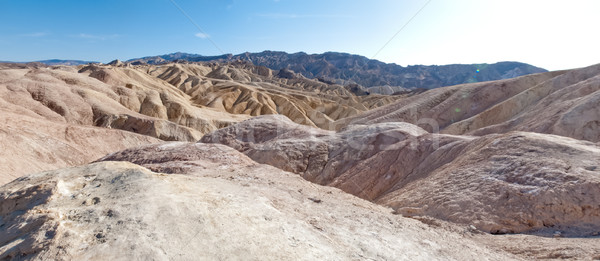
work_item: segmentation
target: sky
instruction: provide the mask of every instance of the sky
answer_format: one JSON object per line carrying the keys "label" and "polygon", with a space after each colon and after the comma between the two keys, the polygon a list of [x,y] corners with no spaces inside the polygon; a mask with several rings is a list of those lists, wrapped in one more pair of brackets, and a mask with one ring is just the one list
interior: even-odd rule
{"label": "sky", "polygon": [[600,32],[600,0],[545,1],[531,0],[371,0],[367,1],[333,0],[107,0],[100,1],[40,0],[0,0],[0,61],[30,61],[50,59],[69,59],[108,62],[115,59],[127,60],[133,58],[179,52],[213,55],[228,53],[258,52],[266,50],[293,52],[320,53],[330,51],[351,53],[405,66],[419,64],[492,63],[502,61],[520,61],[550,70],[571,69],[600,63]]}

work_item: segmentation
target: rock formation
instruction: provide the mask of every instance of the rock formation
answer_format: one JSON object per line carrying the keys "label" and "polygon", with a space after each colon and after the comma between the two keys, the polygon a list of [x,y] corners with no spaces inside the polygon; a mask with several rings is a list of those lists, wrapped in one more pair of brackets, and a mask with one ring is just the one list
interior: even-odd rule
{"label": "rock formation", "polygon": [[88,163],[108,153],[139,145],[160,142],[160,140],[154,138],[120,130],[98,128],[90,126],[84,126],[47,120],[39,116],[24,115],[0,109],[0,165],[0,186],[20,176],[41,171],[74,166]]}
{"label": "rock formation", "polygon": [[196,141],[203,134],[245,119],[251,116],[266,114],[283,114],[299,123],[324,127],[339,119],[394,101],[397,97],[379,96],[360,98],[338,85],[330,85],[307,79],[281,79],[273,76],[268,68],[245,65],[222,65],[174,64],[165,66],[131,65],[116,65],[112,66],[90,65],[81,67],[77,72],[75,67],[33,67],[22,64],[18,69],[13,66],[0,70],[0,88],[4,89],[2,96],[3,107],[10,111],[14,109],[32,115],[40,115],[49,120],[122,129],[166,140],[179,140]]}

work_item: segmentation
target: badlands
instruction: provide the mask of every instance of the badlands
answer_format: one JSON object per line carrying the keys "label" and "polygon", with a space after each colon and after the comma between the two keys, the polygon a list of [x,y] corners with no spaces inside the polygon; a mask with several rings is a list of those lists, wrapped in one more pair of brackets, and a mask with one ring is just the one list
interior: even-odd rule
{"label": "badlands", "polygon": [[200,260],[229,259],[262,260],[457,260],[600,259],[600,65],[571,70],[547,72],[494,81],[470,83],[433,89],[399,92],[392,95],[367,94],[360,85],[343,85],[311,79],[289,70],[275,70],[245,62],[178,62],[153,65],[116,61],[106,65],[50,66],[39,64],[0,64],[0,185],[0,260],[17,260]]}

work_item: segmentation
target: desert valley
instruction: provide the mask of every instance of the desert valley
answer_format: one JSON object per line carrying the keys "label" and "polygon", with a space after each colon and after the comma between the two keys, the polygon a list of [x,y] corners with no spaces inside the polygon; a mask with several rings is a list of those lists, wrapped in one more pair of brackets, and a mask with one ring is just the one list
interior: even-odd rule
{"label": "desert valley", "polygon": [[600,259],[600,65],[552,72],[521,63],[426,67],[397,67],[337,53],[314,55],[267,52],[234,56],[206,57],[177,54],[104,64],[0,63],[0,260],[199,260],[246,259],[257,260],[461,260]]}

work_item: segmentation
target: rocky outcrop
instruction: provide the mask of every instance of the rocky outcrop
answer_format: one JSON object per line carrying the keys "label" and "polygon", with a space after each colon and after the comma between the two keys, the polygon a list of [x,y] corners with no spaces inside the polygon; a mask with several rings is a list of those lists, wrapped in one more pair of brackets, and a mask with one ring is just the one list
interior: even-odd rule
{"label": "rocky outcrop", "polygon": [[596,144],[558,136],[521,132],[512,132],[501,135],[488,135],[481,137],[431,134],[414,125],[406,123],[384,123],[365,125],[352,125],[338,132],[325,131],[298,125],[280,116],[260,116],[204,136],[200,142],[224,144],[244,153],[255,161],[299,174],[306,179],[319,184],[333,186],[360,197],[392,207],[399,213],[410,216],[431,216],[458,223],[471,224],[484,231],[494,233],[511,233],[559,230],[569,235],[588,236],[600,231],[600,207],[593,202],[600,202],[600,181],[597,177],[600,166],[600,149]]}
{"label": "rocky outcrop", "polygon": [[109,65],[117,67],[123,67],[125,64],[119,60],[117,59],[115,60],[114,60],[108,63],[107,65]]}
{"label": "rocky outcrop", "polygon": [[349,84],[345,86],[344,86],[347,90],[359,96],[368,95],[371,93],[365,88],[357,84]]}
{"label": "rocky outcrop", "polygon": [[291,70],[284,68],[280,70],[279,70],[277,74],[278,77],[280,78],[289,79],[293,79],[297,78],[296,74]]}

